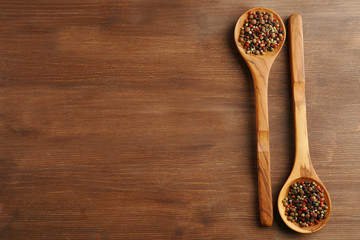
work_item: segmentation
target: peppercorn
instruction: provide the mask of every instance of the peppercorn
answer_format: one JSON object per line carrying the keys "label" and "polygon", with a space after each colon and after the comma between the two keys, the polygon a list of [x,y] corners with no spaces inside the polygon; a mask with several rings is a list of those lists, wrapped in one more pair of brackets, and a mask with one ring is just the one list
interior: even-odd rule
{"label": "peppercorn", "polygon": [[326,215],[328,207],[324,197],[324,191],[321,187],[314,182],[304,181],[298,181],[293,184],[289,187],[289,191],[287,196],[283,200],[284,206],[292,206],[287,210],[286,215],[289,221],[299,225],[301,227],[306,227],[318,224],[321,220],[326,218]]}
{"label": "peppercorn", "polygon": [[284,35],[283,27],[279,24],[279,20],[275,19],[271,13],[265,12],[255,11],[257,12],[248,11],[248,17],[245,21],[243,26],[240,31],[240,35],[239,40],[240,44],[244,47],[247,53],[259,55],[259,54],[264,55],[268,51],[274,51],[275,48],[279,46],[280,41],[284,40]]}

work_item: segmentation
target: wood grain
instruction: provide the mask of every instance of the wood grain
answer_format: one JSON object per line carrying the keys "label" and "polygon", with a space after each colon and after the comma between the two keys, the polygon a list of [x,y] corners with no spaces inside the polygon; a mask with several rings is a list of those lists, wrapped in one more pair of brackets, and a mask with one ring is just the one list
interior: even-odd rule
{"label": "wood grain", "polygon": [[[309,236],[297,235],[283,223],[275,208],[273,226],[265,229],[259,223],[257,183],[257,155],[255,96],[251,73],[234,44],[234,26],[239,16],[251,7],[265,6],[275,11],[286,21],[292,12],[303,15],[307,115],[309,146],[314,167],[331,194],[333,204],[332,215],[325,228],[311,236],[316,239],[358,239],[360,212],[358,203],[360,179],[360,86],[359,82],[360,32],[359,4],[357,0],[335,1],[258,1],[254,3],[241,0],[220,1],[110,0],[1,0],[0,6],[0,239],[13,240],[157,239],[304,239]],[[295,147],[288,42],[284,46],[271,69],[268,88],[268,97],[273,205],[293,165]],[[326,37],[330,31],[337,37]]]}

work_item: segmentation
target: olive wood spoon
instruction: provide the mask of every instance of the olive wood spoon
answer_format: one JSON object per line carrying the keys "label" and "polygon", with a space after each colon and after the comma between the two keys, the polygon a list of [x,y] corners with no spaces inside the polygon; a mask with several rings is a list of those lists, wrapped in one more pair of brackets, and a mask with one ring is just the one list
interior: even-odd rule
{"label": "olive wood spoon", "polygon": [[[267,226],[271,226],[273,221],[273,215],[272,194],[270,168],[270,158],[269,135],[268,104],[268,80],[271,67],[282,47],[286,37],[286,32],[284,24],[280,16],[273,11],[267,8],[254,8],[245,12],[238,20],[235,27],[234,34],[235,42],[240,53],[249,67],[253,78],[255,94],[256,112],[257,149],[257,161],[258,183],[259,211],[261,224]],[[274,18],[278,20],[284,30],[283,39],[276,48],[272,51],[267,52],[263,55],[247,54],[239,41],[240,30],[248,16],[248,11],[256,12],[256,11],[272,13]]]}
{"label": "olive wood spoon", "polygon": [[[316,173],[313,167],[310,156],[308,139],[306,115],[305,88],[304,55],[302,20],[301,16],[297,14],[292,14],[289,19],[289,25],[291,74],[293,94],[293,103],[295,126],[295,140],[296,144],[294,165],[290,175],[284,185],[279,194],[278,201],[278,209],[281,217],[287,226],[296,231],[302,233],[311,233],[319,230],[325,225],[329,218],[331,210],[331,202],[329,194],[324,185]],[[285,215],[285,207],[281,201],[287,196],[290,186],[297,181],[311,181],[317,183],[324,191],[324,198],[327,203],[328,208],[326,214],[326,218],[321,220],[319,223],[308,227],[300,227],[299,225],[289,221]]]}

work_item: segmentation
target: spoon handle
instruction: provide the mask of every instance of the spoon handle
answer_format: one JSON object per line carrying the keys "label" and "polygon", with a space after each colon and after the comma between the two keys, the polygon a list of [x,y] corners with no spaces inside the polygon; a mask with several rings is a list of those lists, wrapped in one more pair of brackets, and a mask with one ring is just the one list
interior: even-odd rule
{"label": "spoon handle", "polygon": [[302,26],[302,17],[297,14],[292,14],[289,19],[290,41],[290,52],[291,72],[293,95],[293,107],[294,111],[295,131],[296,152],[295,153],[295,165],[300,164],[304,168],[308,169],[312,169],[310,158],[307,127],[306,112],[305,89],[305,81],[304,58],[303,33]]}
{"label": "spoon handle", "polygon": [[273,221],[272,191],[271,185],[270,162],[269,132],[268,107],[268,77],[269,71],[254,71],[254,69],[251,69],[252,74],[254,82],[255,95],[256,107],[256,119],[257,141],[257,161],[258,183],[259,209],[261,224],[267,226],[271,226]]}

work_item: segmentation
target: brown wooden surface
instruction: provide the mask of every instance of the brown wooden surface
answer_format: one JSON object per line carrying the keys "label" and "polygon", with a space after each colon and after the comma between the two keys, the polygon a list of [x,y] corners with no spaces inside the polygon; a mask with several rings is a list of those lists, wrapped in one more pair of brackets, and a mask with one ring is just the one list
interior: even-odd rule
{"label": "brown wooden surface", "polygon": [[[248,1],[154,1],[146,0],[130,1],[0,0],[0,239],[260,239],[358,239],[360,214],[360,80],[359,75],[360,41],[359,1],[287,1],[281,5],[279,1],[257,1],[255,5]],[[308,130],[310,150],[314,167],[330,193],[333,206],[330,220],[322,230],[311,235],[301,235],[286,228],[275,207],[273,227],[267,228],[259,224],[256,165],[255,102],[250,71],[237,51],[233,38],[233,30],[237,19],[247,9],[261,6],[273,9],[285,20],[294,12],[303,16]],[[294,141],[288,41],[273,65],[269,79],[269,112],[273,203],[291,170],[294,157]]]}

